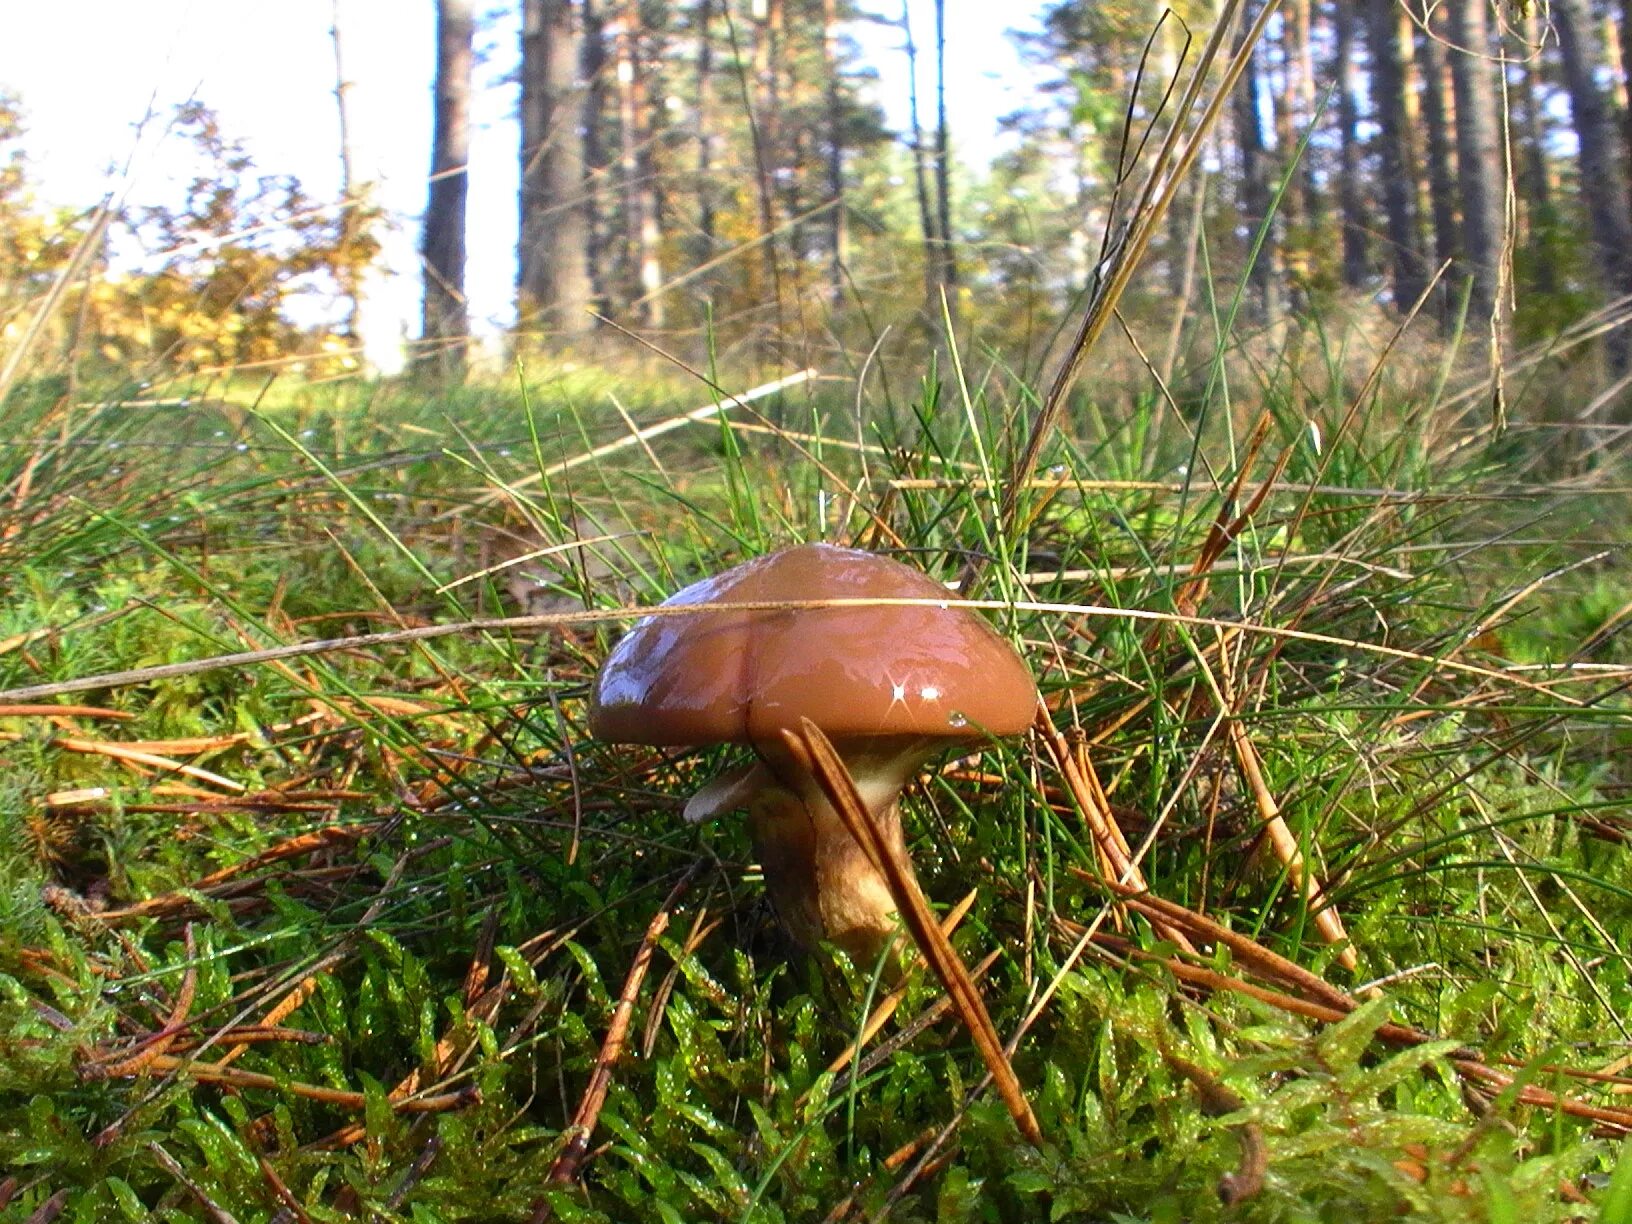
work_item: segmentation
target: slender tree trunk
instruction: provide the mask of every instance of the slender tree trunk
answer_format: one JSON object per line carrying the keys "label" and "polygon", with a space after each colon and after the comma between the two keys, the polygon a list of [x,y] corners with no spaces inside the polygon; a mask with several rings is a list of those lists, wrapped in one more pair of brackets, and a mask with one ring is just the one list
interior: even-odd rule
{"label": "slender tree trunk", "polygon": [[[1263,231],[1262,243],[1250,273],[1250,282],[1256,291],[1258,305],[1264,317],[1272,320],[1281,312],[1278,298],[1277,251],[1273,225],[1269,216],[1272,197],[1262,119],[1268,108],[1264,92],[1261,65],[1264,43],[1253,51],[1242,81],[1233,95],[1234,123],[1240,161],[1240,209],[1251,243]],[[1257,5],[1248,3],[1240,13],[1236,49],[1241,46],[1255,18]]]}
{"label": "slender tree trunk", "polygon": [[1359,117],[1358,76],[1354,62],[1356,46],[1354,0],[1335,0],[1333,11],[1336,70],[1338,79],[1337,108],[1339,135],[1339,176],[1338,189],[1343,258],[1343,284],[1355,290],[1365,284],[1368,268],[1366,209],[1362,183],[1361,154],[1358,132]]}
{"label": "slender tree trunk", "polygon": [[638,0],[630,0],[615,32],[616,75],[618,84],[620,125],[620,165],[624,194],[626,266],[634,271],[634,296],[642,301],[639,317],[650,327],[664,326],[664,301],[658,292],[662,283],[659,231],[650,164],[643,152],[646,114],[645,71],[640,61],[638,39],[641,28]]}
{"label": "slender tree trunk", "polygon": [[[937,77],[936,89],[937,113],[935,168],[937,207],[937,228],[940,241],[938,283],[945,296],[947,310],[955,327],[958,315],[957,293],[959,281],[956,251],[951,228],[951,203],[949,133],[946,103],[945,0],[935,0],[936,59]],[[935,303],[937,315],[940,304]]]}
{"label": "slender tree trunk", "polygon": [[1501,296],[1501,263],[1504,241],[1503,162],[1489,30],[1488,0],[1448,0],[1448,33],[1454,48],[1450,58],[1456,113],[1457,158],[1463,221],[1462,246],[1473,285],[1470,307],[1478,317],[1496,317],[1498,338],[1506,337],[1506,308]]}
{"label": "slender tree trunk", "polygon": [[465,289],[465,231],[469,144],[469,117],[473,70],[474,0],[437,0],[437,62],[431,181],[422,239],[425,280],[422,327],[428,357],[449,380],[462,378],[469,330]]}
{"label": "slender tree trunk", "polygon": [[[1614,297],[1632,293],[1632,205],[1628,204],[1627,187],[1610,106],[1598,83],[1599,47],[1593,37],[1592,13],[1585,0],[1551,0],[1551,17],[1558,36],[1565,79],[1579,151],[1579,176],[1601,277]],[[1625,329],[1618,329],[1610,334],[1608,348],[1613,370],[1619,374],[1627,368],[1629,353]]]}
{"label": "slender tree trunk", "polygon": [[[1282,4],[1279,43],[1281,65],[1278,79],[1271,75],[1266,64],[1265,77],[1279,85],[1274,90],[1274,128],[1278,177],[1286,176],[1278,205],[1278,218],[1283,236],[1280,252],[1292,309],[1299,310],[1311,270],[1308,224],[1307,178],[1308,162],[1294,168],[1292,161],[1297,149],[1302,96],[1300,38],[1307,38],[1307,0],[1295,1]],[[1262,46],[1266,59],[1273,43],[1267,38]]]}
{"label": "slender tree trunk", "polygon": [[[1435,268],[1461,257],[1461,240],[1457,206],[1457,182],[1453,106],[1442,37],[1445,23],[1441,20],[1430,26],[1418,40],[1423,76],[1422,107],[1427,140],[1429,196]],[[1454,284],[1450,276],[1441,281],[1436,307],[1442,322],[1448,322]]]}
{"label": "slender tree trunk", "polygon": [[1426,285],[1418,243],[1413,168],[1408,158],[1408,125],[1406,113],[1406,77],[1402,60],[1396,12],[1393,3],[1367,3],[1368,30],[1371,61],[1374,115],[1379,131],[1380,172],[1387,235],[1390,247],[1391,281],[1394,302],[1400,310],[1410,309]]}
{"label": "slender tree trunk", "polygon": [[911,26],[909,0],[902,0],[900,23],[908,66],[908,80],[911,147],[924,256],[926,303],[934,302],[939,274],[939,238],[931,195],[922,126],[920,120],[917,78],[917,54]]}
{"label": "slender tree trunk", "polygon": [[716,136],[713,130],[714,116],[713,93],[713,48],[711,29],[714,0],[698,0],[694,19],[697,37],[695,92],[696,97],[697,185],[699,241],[699,263],[713,257],[716,244],[716,194],[713,179],[713,158]]}
{"label": "slender tree trunk", "polygon": [[[1632,96],[1632,0],[1622,0],[1621,17],[1618,28],[1621,43],[1622,83],[1628,94]],[[1623,138],[1628,166],[1632,166],[1632,101],[1622,114]]]}
{"label": "slender tree trunk", "polygon": [[1546,146],[1547,119],[1543,111],[1543,33],[1538,13],[1533,7],[1523,18],[1524,53],[1522,67],[1510,87],[1517,109],[1509,125],[1516,136],[1515,162],[1519,189],[1517,193],[1524,224],[1517,246],[1533,255],[1527,264],[1529,285],[1540,295],[1551,295],[1558,290],[1558,279],[1550,245],[1556,228]]}
{"label": "slender tree trunk", "polygon": [[519,313],[524,320],[541,313],[548,329],[570,337],[589,330],[592,287],[589,276],[589,227],[583,131],[583,96],[576,82],[582,53],[582,16],[571,0],[523,0],[521,82],[521,170],[520,187]]}
{"label": "slender tree trunk", "polygon": [[[342,250],[348,254],[359,235],[365,190],[358,177],[351,112],[351,99],[355,86],[347,73],[343,48],[342,0],[331,0],[331,38],[333,46],[335,73],[335,93],[340,142],[342,214]],[[338,277],[340,294],[346,305],[341,327],[342,334],[354,342],[361,333],[360,319],[362,303],[359,269],[348,261],[341,264]]]}
{"label": "slender tree trunk", "polygon": [[838,45],[839,21],[837,0],[823,0],[823,51],[826,86],[827,165],[828,225],[828,283],[830,306],[837,307],[843,300],[847,254],[847,213],[844,178],[844,103],[840,78]]}
{"label": "slender tree trunk", "polygon": [[585,202],[588,256],[593,301],[605,310],[612,299],[610,274],[614,264],[615,241],[609,235],[608,207],[605,203],[610,177],[610,161],[607,136],[608,112],[606,21],[602,0],[581,0],[583,19],[581,74],[587,85],[584,107],[584,155],[587,173],[587,198]]}

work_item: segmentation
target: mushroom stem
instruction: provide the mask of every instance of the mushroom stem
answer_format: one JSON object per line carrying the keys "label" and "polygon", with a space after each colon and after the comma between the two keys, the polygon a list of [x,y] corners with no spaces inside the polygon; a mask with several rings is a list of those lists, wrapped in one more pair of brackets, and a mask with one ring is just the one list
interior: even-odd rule
{"label": "mushroom stem", "polygon": [[[750,831],[778,917],[798,945],[811,950],[823,939],[841,948],[860,964],[869,964],[897,927],[897,911],[886,881],[853,838],[824,796],[803,797],[780,786],[771,786],[757,794],[750,808]],[[873,815],[883,834],[905,855],[898,805],[893,801]]]}
{"label": "mushroom stem", "polygon": [[[844,949],[859,964],[870,964],[898,926],[897,911],[885,878],[852,836],[815,780],[782,750],[762,747],[762,760],[743,773],[729,775],[705,786],[687,806],[687,817],[696,821],[742,805],[749,809],[751,838],[780,920],[798,946],[812,950],[824,940]],[[888,752],[860,750],[845,755],[845,763],[885,839],[907,862],[898,801],[901,790],[928,754],[914,745],[904,750],[898,742]]]}

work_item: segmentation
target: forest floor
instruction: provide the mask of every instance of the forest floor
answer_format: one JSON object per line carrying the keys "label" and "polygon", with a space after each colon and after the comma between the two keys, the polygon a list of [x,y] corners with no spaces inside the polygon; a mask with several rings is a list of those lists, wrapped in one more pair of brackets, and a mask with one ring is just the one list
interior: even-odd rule
{"label": "forest floor", "polygon": [[[25,387],[8,403],[0,469],[0,1220],[1148,1220],[1632,1220],[1632,789],[1631,474],[1604,462],[1567,473],[1522,431],[1496,441],[1449,391],[1412,400],[1272,368],[1178,408],[1144,398],[1086,400],[1047,453],[1010,531],[998,516],[1000,464],[1036,399],[1000,368],[891,392],[821,381],[634,443],[629,432],[712,400],[697,384],[542,371],[449,394],[413,385],[278,382],[270,391],[180,385],[96,396]],[[951,941],[975,972],[1044,1139],[1023,1142],[935,979],[911,972],[877,1036],[855,1040],[892,987],[871,966],[791,954],[778,935],[739,819],[686,826],[684,797],[733,758],[598,745],[585,729],[588,684],[629,613],[743,557],[818,537],[864,543],[950,579],[975,556],[996,623],[1033,664],[1072,769],[1038,735],[933,767],[908,795],[908,845],[938,910],[974,896]],[[1084,805],[1116,820],[1160,909],[1115,902]],[[1276,816],[1331,903],[1318,914],[1265,834]],[[603,616],[415,635],[479,618],[589,611]]]}

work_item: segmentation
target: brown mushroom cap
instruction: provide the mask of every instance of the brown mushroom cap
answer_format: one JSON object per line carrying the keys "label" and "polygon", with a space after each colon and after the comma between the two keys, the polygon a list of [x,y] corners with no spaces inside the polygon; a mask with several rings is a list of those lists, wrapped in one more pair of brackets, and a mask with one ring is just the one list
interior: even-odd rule
{"label": "brown mushroom cap", "polygon": [[924,573],[877,554],[823,544],[808,544],[758,558],[685,588],[664,603],[668,606],[723,602],[875,598],[935,599],[941,606],[891,606],[716,612],[646,618],[621,640],[598,674],[590,716],[591,732],[602,740],[681,747],[725,742],[775,744],[778,733],[808,716],[833,739],[973,739],[1019,733],[1031,725],[1038,697],[1034,681],[1016,651],[981,618]]}

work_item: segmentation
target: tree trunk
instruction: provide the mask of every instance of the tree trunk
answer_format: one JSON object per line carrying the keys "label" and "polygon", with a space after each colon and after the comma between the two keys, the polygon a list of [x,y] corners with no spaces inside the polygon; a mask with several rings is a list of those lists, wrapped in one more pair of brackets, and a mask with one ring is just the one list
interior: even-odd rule
{"label": "tree trunk", "polygon": [[716,243],[716,195],[713,177],[714,131],[713,80],[713,47],[711,29],[714,0],[698,0],[694,19],[697,40],[695,90],[696,154],[699,243],[697,264],[714,257]]}
{"label": "tree trunk", "polygon": [[[957,291],[959,282],[956,251],[951,230],[951,204],[949,134],[945,94],[946,80],[945,29],[946,0],[935,0],[937,121],[935,155],[935,168],[937,207],[937,227],[939,238],[938,284],[945,297],[947,311],[955,327],[958,313]],[[935,313],[939,315],[939,303],[934,303]]]}
{"label": "tree trunk", "polygon": [[1452,47],[1450,64],[1455,102],[1458,174],[1462,209],[1462,249],[1472,281],[1471,309],[1478,316],[1495,318],[1498,340],[1505,338],[1507,309],[1501,294],[1505,217],[1503,183],[1504,164],[1498,126],[1498,115],[1486,0],[1450,0],[1448,32]]}
{"label": "tree trunk", "polygon": [[1395,6],[1391,3],[1374,3],[1366,2],[1372,77],[1374,118],[1379,130],[1380,173],[1387,235],[1390,247],[1392,293],[1397,308],[1407,310],[1415,303],[1426,285],[1418,239],[1414,184],[1416,176],[1408,156],[1409,127],[1406,112],[1406,77],[1401,52]]}
{"label": "tree trunk", "polygon": [[1557,228],[1553,210],[1552,187],[1546,147],[1548,125],[1544,111],[1543,32],[1538,12],[1533,8],[1523,16],[1523,63],[1509,90],[1517,105],[1509,126],[1515,137],[1515,161],[1518,184],[1517,198],[1523,222],[1517,246],[1532,257],[1527,261],[1528,285],[1541,295],[1551,295],[1558,290],[1558,277],[1550,245]]}
{"label": "tree trunk", "polygon": [[[335,70],[335,94],[340,142],[342,217],[342,249],[348,254],[359,233],[363,184],[358,180],[351,119],[351,99],[355,86],[347,74],[343,49],[342,0],[331,0],[331,32]],[[346,307],[340,330],[346,338],[355,341],[360,333],[361,295],[359,270],[349,262],[342,262],[339,271],[339,290]]]}
{"label": "tree trunk", "polygon": [[836,308],[843,300],[847,251],[847,213],[844,184],[844,109],[839,68],[839,50],[837,44],[839,25],[837,0],[823,0],[823,50],[826,85],[827,167],[828,223],[828,288],[830,305]]}
{"label": "tree trunk", "polygon": [[[1585,0],[1551,0],[1551,18],[1558,37],[1567,91],[1579,150],[1579,177],[1601,277],[1611,296],[1632,294],[1632,214],[1610,107],[1598,84],[1599,46],[1593,35],[1592,13]],[[1609,352],[1615,373],[1624,372],[1629,360],[1626,330],[1618,329],[1609,336]]]}
{"label": "tree trunk", "polygon": [[582,50],[582,19],[571,0],[523,0],[521,103],[520,249],[518,253],[519,316],[525,321],[539,315],[548,329],[570,337],[589,330],[592,287],[589,276],[589,226],[583,132],[583,96],[576,82]]}
{"label": "tree trunk", "polygon": [[[1260,67],[1264,44],[1253,50],[1242,81],[1233,95],[1233,118],[1240,162],[1240,210],[1250,243],[1263,238],[1249,275],[1263,318],[1274,319],[1279,313],[1276,242],[1269,212],[1272,198],[1262,119],[1268,109]],[[1256,4],[1244,5],[1239,17],[1235,44],[1238,51],[1255,19]]]}
{"label": "tree trunk", "polygon": [[1336,70],[1338,81],[1337,106],[1339,134],[1339,174],[1338,189],[1343,258],[1343,285],[1356,290],[1365,284],[1368,268],[1366,209],[1362,178],[1359,136],[1358,74],[1354,62],[1356,46],[1354,0],[1335,0],[1333,11]]}
{"label": "tree trunk", "polygon": [[[1291,0],[1282,4],[1279,43],[1281,66],[1278,79],[1266,72],[1279,86],[1274,91],[1274,127],[1278,177],[1285,176],[1278,206],[1278,218],[1284,238],[1280,249],[1292,310],[1300,309],[1311,271],[1309,190],[1311,185],[1307,177],[1312,158],[1293,166],[1304,114],[1302,61],[1308,45],[1308,0]],[[1266,38],[1263,48],[1266,56],[1272,43]]]}
{"label": "tree trunk", "polygon": [[601,0],[581,0],[583,19],[581,74],[587,85],[584,107],[584,153],[589,190],[585,203],[588,257],[593,301],[605,308],[611,300],[610,273],[614,263],[611,253],[616,247],[609,235],[608,207],[605,201],[609,196],[610,162],[607,136],[608,112],[607,63],[605,17]]}
{"label": "tree trunk", "polygon": [[[1622,0],[1621,16],[1618,28],[1621,45],[1621,60],[1623,72],[1623,85],[1632,96],[1632,0]],[[1623,111],[1623,139],[1626,147],[1624,155],[1632,166],[1632,100]]]}
{"label": "tree trunk", "polygon": [[916,46],[911,29],[909,0],[902,0],[900,21],[908,67],[908,80],[911,147],[924,257],[926,304],[934,300],[938,280],[939,260],[939,247],[935,213],[930,193],[929,176],[919,109]]}
{"label": "tree trunk", "polygon": [[[1443,37],[1444,23],[1439,21],[1422,34],[1418,41],[1423,75],[1422,107],[1427,138],[1428,183],[1435,268],[1461,257],[1461,240],[1457,210],[1457,198],[1453,106],[1450,93]],[[1437,309],[1442,322],[1449,322],[1453,280],[1448,277],[1441,282],[1437,297]]]}
{"label": "tree trunk", "polygon": [[663,327],[665,320],[664,303],[659,291],[662,284],[659,231],[651,167],[643,152],[647,113],[645,70],[640,61],[638,39],[641,28],[639,0],[630,0],[615,32],[616,75],[618,84],[620,127],[620,166],[624,196],[626,266],[634,271],[635,288],[634,297],[642,303],[637,316],[648,326]]}
{"label": "tree trunk", "polygon": [[431,181],[421,243],[425,277],[422,329],[427,359],[449,380],[462,378],[469,330],[465,289],[465,232],[475,0],[437,0],[437,56]]}

